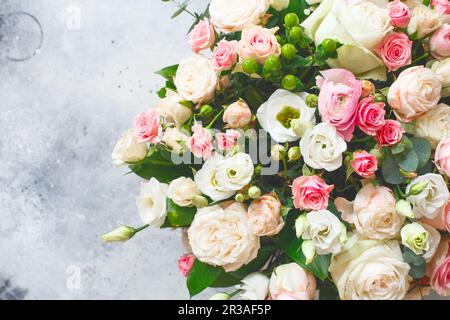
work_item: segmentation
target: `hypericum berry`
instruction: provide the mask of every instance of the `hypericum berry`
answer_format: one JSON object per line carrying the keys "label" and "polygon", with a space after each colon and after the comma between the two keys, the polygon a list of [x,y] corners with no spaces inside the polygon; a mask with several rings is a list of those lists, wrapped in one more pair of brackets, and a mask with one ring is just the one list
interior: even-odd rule
{"label": "hypericum berry", "polygon": [[297,51],[294,45],[290,44],[286,44],[282,46],[281,50],[281,54],[283,58],[287,60],[291,60],[294,58]]}
{"label": "hypericum berry", "polygon": [[286,27],[291,28],[295,26],[298,26],[300,22],[299,23],[299,19],[297,15],[298,14],[293,13],[289,13],[285,15],[284,22]]}
{"label": "hypericum berry", "polygon": [[337,46],[336,41],[332,39],[327,38],[322,41],[322,47],[326,53],[330,54],[331,53],[335,51]]}
{"label": "hypericum berry", "polygon": [[274,72],[278,72],[280,69],[280,63],[278,57],[274,56],[271,56],[267,58],[264,63],[264,69],[268,71]]}
{"label": "hypericum berry", "polygon": [[245,59],[242,64],[243,71],[248,74],[250,74],[257,73],[259,69],[259,65],[258,64],[254,59],[250,58],[246,59]]}
{"label": "hypericum berry", "polygon": [[282,86],[284,89],[291,90],[295,89],[297,85],[297,79],[295,76],[291,75],[286,75],[282,80]]}
{"label": "hypericum berry", "polygon": [[302,38],[303,34],[303,33],[302,29],[298,26],[293,26],[289,33],[289,34],[292,39],[296,41],[300,40]]}

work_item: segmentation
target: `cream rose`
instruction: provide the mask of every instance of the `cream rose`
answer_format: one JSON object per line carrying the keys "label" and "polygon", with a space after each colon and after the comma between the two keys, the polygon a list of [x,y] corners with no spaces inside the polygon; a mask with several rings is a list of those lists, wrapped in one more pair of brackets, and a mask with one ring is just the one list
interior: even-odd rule
{"label": "cream rose", "polygon": [[139,196],[136,199],[136,203],[141,219],[144,223],[149,224],[153,226],[158,227],[162,226],[166,218],[166,204],[168,189],[168,185],[160,182],[154,178],[151,178],[148,182],[144,182],[141,184]]}
{"label": "cream rose", "polygon": [[177,126],[181,126],[183,124],[192,116],[192,112],[191,108],[187,107],[179,102],[184,100],[178,93],[172,90],[167,89],[166,93],[166,97],[162,99],[157,103],[156,108],[163,117],[165,121],[169,123],[173,123]]}
{"label": "cream rose", "polygon": [[194,54],[189,58],[182,60],[178,67],[174,80],[174,83],[180,96],[186,100],[196,103],[203,103],[208,102],[213,99],[218,82],[218,75],[211,60],[200,55]]}
{"label": "cream rose", "polygon": [[416,120],[415,127],[415,136],[427,139],[434,149],[442,139],[450,135],[450,107],[442,102],[435,107],[430,110],[421,116]]}
{"label": "cream rose", "polygon": [[134,133],[134,129],[130,129],[123,133],[121,137],[118,141],[112,153],[111,157],[115,166],[119,167],[130,163],[134,163],[138,162],[142,160],[146,157],[148,150],[147,144],[138,142]]}
{"label": "cream rose", "polygon": [[216,266],[222,266],[226,272],[234,271],[256,258],[260,245],[259,238],[251,232],[246,215],[247,209],[241,204],[237,203],[233,203],[223,207],[216,205],[204,208],[198,210],[188,231],[189,243],[196,258],[203,262]]}
{"label": "cream rose", "polygon": [[422,4],[417,4],[414,8],[412,12],[412,16],[407,28],[407,31],[410,35],[415,34],[418,39],[420,39],[426,36],[435,30],[438,29],[441,24],[440,16],[438,12]]}
{"label": "cream rose", "polygon": [[172,149],[172,151],[178,154],[182,154],[185,146],[189,137],[177,128],[167,128],[164,133],[163,135],[162,142]]}
{"label": "cream rose", "polygon": [[336,128],[326,123],[320,123],[312,129],[307,131],[303,136],[300,142],[300,150],[304,160],[307,165],[315,169],[324,169],[327,171],[333,171],[342,166],[342,154],[347,148],[345,141],[337,133]]}
{"label": "cream rose", "polygon": [[450,57],[445,59],[436,61],[431,64],[431,69],[436,73],[438,77],[441,82],[442,89],[441,94],[442,97],[445,97],[450,96]]}
{"label": "cream rose", "polygon": [[271,276],[269,284],[269,289],[272,300],[313,300],[316,295],[316,281],[313,274],[299,266],[296,262],[282,265],[275,268]]}
{"label": "cream rose", "polygon": [[410,268],[409,265],[402,260],[402,255],[398,241],[394,240],[387,241],[371,240],[364,239],[357,235],[348,240],[343,251],[339,254],[333,257],[329,270],[333,280],[337,287],[341,300],[400,300],[404,298],[408,290],[409,286],[408,272]]}
{"label": "cream rose", "polygon": [[172,181],[169,185],[168,192],[168,196],[173,202],[179,206],[184,207],[191,206],[193,197],[197,196],[202,194],[201,193],[194,181],[191,178],[181,177]]}
{"label": "cream rose", "polygon": [[279,233],[284,225],[284,221],[280,214],[282,206],[280,201],[272,195],[268,194],[258,198],[260,199],[253,200],[248,210],[248,217],[252,231],[255,235],[260,236],[271,236]]}
{"label": "cream rose", "polygon": [[218,30],[224,33],[228,33],[240,31],[246,26],[251,24],[258,25],[261,19],[265,14],[269,7],[269,2],[266,0],[254,0],[250,1],[234,0],[212,0],[210,4],[209,11],[212,22]]}

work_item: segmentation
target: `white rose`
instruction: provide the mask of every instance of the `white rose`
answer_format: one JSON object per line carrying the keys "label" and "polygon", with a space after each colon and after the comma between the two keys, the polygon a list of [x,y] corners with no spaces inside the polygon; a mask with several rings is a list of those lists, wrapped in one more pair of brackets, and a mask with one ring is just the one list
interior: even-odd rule
{"label": "white rose", "polygon": [[166,97],[162,99],[157,103],[156,108],[164,118],[165,122],[173,123],[177,126],[181,126],[183,124],[192,116],[192,112],[191,108],[187,107],[179,103],[184,100],[178,93],[167,88]]}
{"label": "white rose", "polygon": [[246,26],[251,24],[258,25],[261,19],[269,8],[269,2],[266,0],[254,0],[250,1],[234,0],[212,0],[209,9],[211,20],[215,27],[220,31],[224,33],[228,33],[240,31]]}
{"label": "white rose", "polygon": [[165,220],[166,216],[166,204],[168,189],[168,185],[160,182],[154,178],[151,178],[148,182],[144,182],[141,184],[139,196],[136,199],[136,203],[141,219],[144,223],[149,224],[153,226],[158,227],[162,226]]}
{"label": "white rose", "polygon": [[193,54],[190,58],[182,60],[178,67],[174,80],[174,83],[180,96],[186,100],[196,103],[203,103],[208,102],[213,99],[218,81],[218,75],[214,68],[212,61],[200,55]]}
{"label": "white rose", "polygon": [[299,140],[299,136],[295,133],[292,127],[292,120],[299,120],[314,125],[315,123],[315,109],[307,106],[305,102],[306,97],[308,94],[304,92],[297,94],[292,93],[286,90],[277,89],[266,102],[261,105],[257,111],[257,118],[262,128],[271,135],[271,138],[277,142],[283,143],[283,142]]}
{"label": "white rose", "polygon": [[450,57],[442,60],[438,60],[432,63],[431,68],[437,74],[440,81],[441,81],[442,89],[441,96],[444,97],[450,96]]}
{"label": "white rose", "polygon": [[167,128],[164,133],[163,135],[162,142],[166,144],[169,147],[175,152],[182,155],[184,147],[189,137],[185,134],[181,132],[178,128]]}
{"label": "white rose", "polygon": [[316,46],[320,45],[324,39],[330,38],[340,42],[344,45],[338,49],[338,58],[329,60],[329,66],[337,68],[344,68],[359,76],[361,78],[370,78],[378,80],[386,80],[386,69],[382,60],[377,57],[374,50],[387,34],[393,30],[386,8],[388,1],[384,0],[375,1],[369,1],[324,0],[319,6],[301,25],[305,30],[306,35],[315,41]]}
{"label": "white rose", "polygon": [[422,4],[417,4],[412,11],[412,16],[407,28],[407,32],[411,35],[416,33],[418,40],[426,36],[435,30],[441,25],[440,16],[438,12]]}
{"label": "white rose", "polygon": [[439,245],[441,241],[441,236],[438,230],[430,225],[423,223],[422,224],[422,225],[428,233],[428,243],[429,247],[425,254],[423,254],[423,257],[427,263],[431,261],[434,256]]}
{"label": "white rose", "polygon": [[333,171],[342,166],[342,154],[347,148],[346,142],[338,135],[336,129],[332,126],[326,123],[321,123],[305,133],[300,142],[300,150],[304,160],[307,165],[315,169],[324,169],[327,171]]}
{"label": "white rose", "polygon": [[304,269],[293,261],[292,263],[280,265],[273,270],[269,284],[269,289],[272,300],[315,300],[317,284],[314,275],[310,272]]}
{"label": "white rose", "polygon": [[425,188],[417,195],[411,195],[407,197],[407,201],[411,203],[413,207],[413,211],[416,218],[425,217],[431,219],[435,218],[439,214],[441,207],[447,203],[449,196],[449,191],[445,182],[441,175],[432,173],[428,173],[412,180],[408,185],[405,192],[408,193],[413,185],[419,183],[426,181],[428,182]]}
{"label": "white rose", "polygon": [[172,181],[169,185],[168,192],[168,196],[173,202],[179,206],[184,207],[191,206],[193,197],[197,195],[201,195],[201,193],[194,181],[191,178],[181,177]]}
{"label": "white rose", "polygon": [[415,127],[415,136],[427,139],[429,141],[433,148],[436,148],[439,142],[444,138],[450,135],[450,106],[443,103],[436,106],[421,116],[416,120]]}
{"label": "white rose", "polygon": [[290,0],[269,0],[270,5],[276,10],[279,11],[281,11],[287,8],[289,5]]}
{"label": "white rose", "polygon": [[129,163],[135,163],[140,161],[144,159],[148,152],[148,148],[146,143],[141,143],[137,141],[133,129],[130,129],[123,133],[121,137],[118,141],[112,153],[111,157],[114,165],[118,167],[125,165]]}
{"label": "white rose", "polygon": [[258,272],[256,272],[248,275],[241,281],[241,285],[235,286],[242,291],[239,296],[242,300],[265,300],[268,294],[269,288],[269,278],[263,274]]}
{"label": "white rose", "polygon": [[408,274],[410,269],[409,265],[402,261],[402,255],[398,241],[394,240],[385,241],[373,240],[366,240],[356,235],[349,239],[341,253],[333,257],[329,270],[333,280],[338,289],[341,300],[400,300],[404,298],[408,290],[409,286]]}
{"label": "white rose", "polygon": [[344,226],[334,214],[327,210],[320,210],[318,211],[312,211],[306,214],[307,224],[305,230],[302,234],[302,238],[305,240],[312,240],[318,255],[324,255],[329,253],[336,254],[341,250],[342,244],[339,237],[342,235]]}
{"label": "white rose", "polygon": [[198,210],[188,231],[189,241],[191,247],[194,255],[202,262],[217,266],[221,266],[228,272],[234,271],[256,258],[260,245],[259,238],[253,235],[249,227],[246,215],[247,209],[241,204],[237,203],[233,203],[225,208],[218,205],[203,208]]}

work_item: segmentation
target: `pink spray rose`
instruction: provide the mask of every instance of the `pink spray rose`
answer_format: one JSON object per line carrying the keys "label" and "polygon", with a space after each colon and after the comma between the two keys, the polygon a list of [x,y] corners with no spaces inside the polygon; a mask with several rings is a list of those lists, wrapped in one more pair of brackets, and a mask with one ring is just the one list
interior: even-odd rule
{"label": "pink spray rose", "polygon": [[353,152],[353,159],[350,163],[355,172],[360,176],[364,178],[370,178],[374,177],[377,170],[378,169],[376,157],[372,155],[366,151],[361,150]]}
{"label": "pink spray rose", "polygon": [[244,127],[250,123],[252,117],[252,113],[248,105],[244,101],[240,100],[240,101],[235,102],[228,106],[225,111],[223,115],[223,121],[231,128],[235,129]]}
{"label": "pink spray rose", "polygon": [[444,24],[433,33],[430,39],[430,50],[434,58],[441,59],[450,56],[450,24]]}
{"label": "pink spray rose", "polygon": [[450,13],[450,2],[447,0],[431,0],[430,3],[431,7],[432,5],[436,11],[442,15],[449,15]]}
{"label": "pink spray rose", "polygon": [[210,48],[214,44],[215,38],[215,33],[213,25],[206,18],[198,22],[198,23],[189,34],[189,42],[193,51],[196,53],[198,53],[203,50]]}
{"label": "pink spray rose", "polygon": [[188,274],[194,263],[195,259],[194,255],[190,254],[184,254],[178,261],[178,268],[181,273],[186,277]]}
{"label": "pink spray rose", "polygon": [[376,139],[379,145],[382,146],[391,146],[397,144],[401,139],[403,135],[404,130],[401,127],[400,123],[394,120],[386,120],[386,122],[384,126],[376,133]]}
{"label": "pink spray rose", "polygon": [[274,55],[279,56],[281,52],[281,47],[276,38],[273,30],[267,29],[260,26],[254,26],[245,28],[242,32],[241,40],[239,42],[239,48],[238,50],[240,58],[243,59],[252,58],[259,63],[263,63],[268,57]]}
{"label": "pink spray rose", "polygon": [[382,102],[375,102],[374,96],[368,96],[360,101],[358,107],[356,117],[356,123],[361,130],[368,135],[375,135],[377,131],[383,127],[385,123],[385,112],[384,108],[385,104]]}
{"label": "pink spray rose", "polygon": [[402,28],[406,28],[411,18],[411,15],[409,7],[405,4],[399,0],[396,0],[391,2],[387,5],[389,18],[391,19],[391,24],[396,27]]}
{"label": "pink spray rose", "polygon": [[212,136],[209,131],[198,124],[194,124],[192,128],[192,132],[193,132],[192,136],[188,140],[188,146],[192,153],[197,157],[206,159],[210,157],[212,152],[213,147]]}
{"label": "pink spray rose", "polygon": [[230,70],[237,61],[237,53],[238,41],[234,40],[230,41],[225,40],[221,40],[217,45],[213,53],[212,59],[214,66],[217,71]]}
{"label": "pink spray rose", "polygon": [[219,149],[227,151],[232,149],[236,144],[240,136],[239,132],[235,130],[228,130],[224,133],[218,133],[216,134],[216,138],[218,146]]}
{"label": "pink spray rose", "polygon": [[361,82],[350,72],[344,69],[328,69],[330,70],[321,71],[321,75],[316,78],[317,85],[320,89],[320,93],[318,99],[319,110],[323,121],[335,127],[339,135],[343,137],[345,141],[350,141],[353,135],[355,124],[356,111],[358,106],[358,102],[361,95]]}
{"label": "pink spray rose", "polygon": [[450,238],[444,238],[439,245],[433,258],[427,266],[427,274],[430,278],[430,283],[432,287],[439,295],[446,296],[450,295]]}
{"label": "pink spray rose", "polygon": [[322,210],[328,208],[328,202],[330,194],[334,187],[334,185],[327,185],[323,179],[317,176],[300,176],[293,181],[292,188],[291,186],[294,202],[294,206],[299,209],[306,210],[304,209],[315,210]]}
{"label": "pink spray rose", "polygon": [[156,109],[151,109],[147,112],[143,112],[139,114],[135,119],[134,126],[134,131],[138,142],[142,142],[159,143],[161,138],[162,132],[162,127],[160,123],[160,116]]}
{"label": "pink spray rose", "polygon": [[405,33],[392,33],[387,35],[377,49],[378,54],[382,59],[385,64],[390,71],[395,71],[404,66],[411,64],[411,59],[412,47],[413,43],[408,37]]}
{"label": "pink spray rose", "polygon": [[450,137],[448,137],[441,140],[436,149],[435,156],[435,163],[440,172],[445,173],[449,178],[450,176]]}
{"label": "pink spray rose", "polygon": [[435,218],[431,219],[425,218],[426,217],[421,218],[421,221],[431,226],[440,230],[449,232],[450,234],[450,197],[449,200],[446,205],[445,205],[440,209],[439,213]]}
{"label": "pink spray rose", "polygon": [[284,225],[284,221],[280,213],[282,207],[281,203],[277,198],[270,194],[266,194],[258,199],[253,200],[250,206],[249,206],[247,215],[250,227],[253,233],[257,236],[272,236],[280,232]]}

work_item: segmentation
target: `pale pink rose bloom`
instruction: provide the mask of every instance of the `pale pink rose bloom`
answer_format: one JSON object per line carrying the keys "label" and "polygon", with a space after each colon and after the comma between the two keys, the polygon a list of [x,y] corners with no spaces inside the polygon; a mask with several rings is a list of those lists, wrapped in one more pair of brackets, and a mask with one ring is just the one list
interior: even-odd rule
{"label": "pale pink rose bloom", "polygon": [[443,206],[440,210],[437,216],[433,219],[432,220],[424,217],[420,220],[440,230],[449,232],[450,234],[450,197],[449,200],[446,205]]}
{"label": "pale pink rose bloom", "polygon": [[279,266],[274,270],[270,279],[269,286],[270,296],[271,300],[312,300],[315,298],[317,285],[314,275],[310,272],[304,269],[295,262]]}
{"label": "pale pink rose bloom", "polygon": [[355,126],[356,111],[358,106],[358,102],[361,95],[361,82],[350,72],[344,69],[328,69],[330,70],[321,71],[321,75],[316,78],[317,85],[320,89],[318,100],[319,110],[323,121],[335,127],[338,133],[344,140],[349,141],[352,139]]}
{"label": "pale pink rose bloom", "polygon": [[138,142],[148,142],[156,144],[160,142],[162,134],[162,127],[160,123],[160,114],[154,109],[150,109],[149,111],[138,114],[134,122],[134,131]]}
{"label": "pale pink rose bloom", "polygon": [[444,238],[439,245],[433,258],[427,266],[427,275],[430,279],[430,283],[432,287],[438,294],[442,296],[446,296],[450,295],[450,238]]}
{"label": "pale pink rose bloom", "polygon": [[192,49],[195,53],[199,53],[201,51],[210,48],[214,44],[215,40],[215,33],[213,25],[209,21],[209,20],[205,18],[197,23],[197,24],[189,34],[189,43]]}
{"label": "pale pink rose bloom", "polygon": [[448,137],[442,140],[441,140],[436,149],[435,156],[435,163],[440,172],[445,173],[449,178],[450,176],[450,137]]}
{"label": "pale pink rose bloom", "polygon": [[386,120],[385,124],[380,130],[376,132],[376,139],[379,145],[382,146],[392,146],[398,143],[401,139],[403,135],[404,131],[401,127],[400,123],[394,120]]}
{"label": "pale pink rose bloom", "polygon": [[253,233],[257,236],[272,236],[278,234],[284,226],[284,221],[280,214],[282,206],[280,201],[272,195],[268,194],[263,196],[258,199],[252,201],[251,205],[249,206],[247,215],[249,222],[250,227]]}
{"label": "pale pink rose bloom", "polygon": [[395,71],[404,66],[411,64],[411,60],[412,48],[413,43],[408,37],[405,33],[391,33],[386,36],[378,47],[377,52],[382,59],[384,63],[390,71]]}
{"label": "pale pink rose bloom", "polygon": [[228,151],[232,149],[237,143],[237,142],[241,135],[238,131],[234,130],[228,130],[224,133],[217,133],[216,135],[216,139],[218,147],[221,150]]}
{"label": "pale pink rose bloom", "polygon": [[217,45],[213,53],[212,59],[214,66],[217,71],[229,70],[233,67],[237,60],[237,55],[238,41],[236,40],[229,41],[225,40],[221,40]]}
{"label": "pale pink rose bloom", "polygon": [[447,0],[430,0],[430,5],[433,6],[436,11],[442,15],[449,15],[450,13],[450,2]]}
{"label": "pale pink rose bloom", "polygon": [[188,140],[188,146],[191,152],[197,157],[206,159],[210,157],[212,153],[213,147],[213,139],[211,133],[200,125],[195,123],[192,128],[192,132],[193,132],[192,136]]}
{"label": "pale pink rose bloom", "polygon": [[252,113],[248,105],[243,101],[238,101],[233,103],[227,107],[223,115],[223,122],[227,124],[231,128],[235,129],[244,127],[250,123],[252,117]]}
{"label": "pale pink rose bloom", "polygon": [[238,52],[241,59],[253,58],[257,62],[262,64],[270,56],[279,56],[281,52],[281,47],[276,38],[274,34],[273,30],[267,29],[260,26],[254,26],[245,28],[242,32],[241,39],[239,42]]}
{"label": "pale pink rose bloom", "polygon": [[360,101],[358,107],[356,115],[356,123],[361,130],[368,135],[375,135],[377,131],[383,127],[385,123],[385,109],[384,111],[385,104],[382,102],[375,102],[374,97],[372,96],[368,96]]}
{"label": "pale pink rose bloom", "polygon": [[194,263],[195,259],[194,255],[190,254],[184,254],[178,261],[178,268],[181,273],[186,277],[191,269]]}
{"label": "pale pink rose bloom", "polygon": [[353,159],[350,163],[355,172],[360,176],[364,178],[370,178],[374,177],[376,172],[378,168],[377,158],[366,151],[362,150],[353,152]]}
{"label": "pale pink rose bloom", "polygon": [[444,24],[434,32],[430,38],[430,44],[429,42],[431,54],[437,59],[442,59],[450,56],[450,24]]}
{"label": "pale pink rose bloom", "polygon": [[291,187],[294,201],[294,206],[299,209],[304,210],[314,210],[314,211],[326,209],[328,206],[328,202],[330,194],[334,187],[334,185],[327,185],[323,179],[317,176],[300,176],[294,180]]}
{"label": "pale pink rose bloom", "polygon": [[411,18],[411,15],[410,10],[408,6],[402,2],[398,0],[397,0],[390,2],[387,6],[388,10],[388,14],[391,20],[391,24],[396,27],[402,28],[406,28]]}

